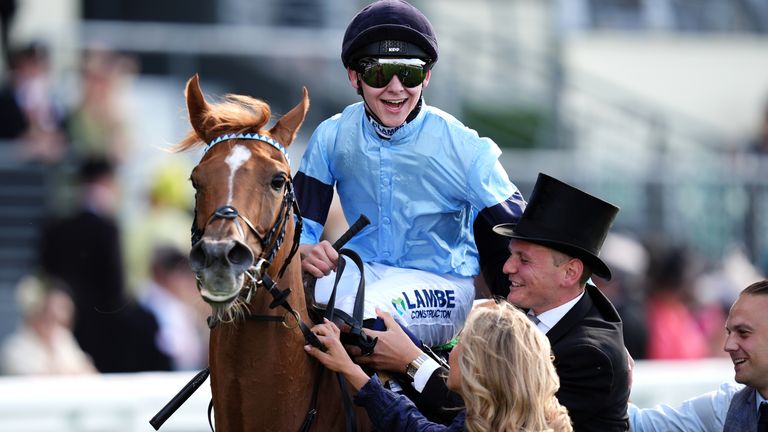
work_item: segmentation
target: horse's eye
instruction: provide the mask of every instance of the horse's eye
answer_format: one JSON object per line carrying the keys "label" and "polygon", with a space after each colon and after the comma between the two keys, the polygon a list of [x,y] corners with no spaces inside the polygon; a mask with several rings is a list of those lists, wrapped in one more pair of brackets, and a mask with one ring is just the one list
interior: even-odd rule
{"label": "horse's eye", "polygon": [[271,183],[271,187],[276,190],[278,190],[282,189],[286,182],[287,181],[284,175],[280,174],[273,177]]}

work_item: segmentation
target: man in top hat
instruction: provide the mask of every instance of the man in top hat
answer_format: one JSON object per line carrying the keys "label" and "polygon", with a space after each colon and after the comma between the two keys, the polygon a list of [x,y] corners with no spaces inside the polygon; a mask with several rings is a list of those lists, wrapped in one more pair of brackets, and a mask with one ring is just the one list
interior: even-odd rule
{"label": "man in top hat", "polygon": [[[629,392],[629,373],[627,353],[623,343],[621,319],[610,301],[594,286],[588,283],[592,274],[610,279],[611,271],[599,257],[600,248],[618,211],[617,207],[549,176],[540,173],[527,206],[518,223],[496,225],[493,231],[509,239],[509,255],[503,267],[509,283],[508,301],[528,311],[528,315],[547,336],[552,346],[555,366],[560,379],[559,400],[568,410],[576,431],[627,431],[629,427],[627,412]],[[438,365],[400,334],[396,327],[384,332],[368,331],[371,336],[380,337],[372,356],[356,357],[358,362],[382,370],[405,372],[413,378],[413,388],[422,395],[416,398],[424,414],[437,413],[436,420],[444,421],[450,412],[439,408],[453,405],[455,400],[447,390]]]}

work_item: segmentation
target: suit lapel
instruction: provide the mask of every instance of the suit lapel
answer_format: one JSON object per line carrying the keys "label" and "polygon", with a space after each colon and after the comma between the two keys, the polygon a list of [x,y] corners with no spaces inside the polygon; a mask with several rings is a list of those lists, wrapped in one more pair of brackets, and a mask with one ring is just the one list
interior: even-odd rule
{"label": "suit lapel", "polygon": [[584,318],[592,307],[593,304],[588,287],[581,299],[564,315],[562,319],[555,324],[546,334],[546,335],[549,340],[551,345],[554,345],[573,328],[573,326]]}

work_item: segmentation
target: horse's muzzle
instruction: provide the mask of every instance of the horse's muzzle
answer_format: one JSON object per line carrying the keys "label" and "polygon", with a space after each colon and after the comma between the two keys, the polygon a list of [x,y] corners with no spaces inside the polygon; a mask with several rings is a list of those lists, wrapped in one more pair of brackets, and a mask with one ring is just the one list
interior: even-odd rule
{"label": "horse's muzzle", "polygon": [[250,268],[254,260],[254,255],[249,247],[245,244],[237,240],[228,239],[220,240],[211,240],[203,238],[192,249],[190,253],[190,265],[193,271],[198,274],[204,271],[216,271],[217,268],[225,271],[230,270],[237,274],[243,273]]}
{"label": "horse's muzzle", "polygon": [[200,292],[206,302],[224,305],[231,303],[239,293],[245,278],[246,271],[253,265],[254,255],[249,247],[240,241],[230,239],[214,240],[203,238],[193,247],[190,253],[190,266],[196,275]]}

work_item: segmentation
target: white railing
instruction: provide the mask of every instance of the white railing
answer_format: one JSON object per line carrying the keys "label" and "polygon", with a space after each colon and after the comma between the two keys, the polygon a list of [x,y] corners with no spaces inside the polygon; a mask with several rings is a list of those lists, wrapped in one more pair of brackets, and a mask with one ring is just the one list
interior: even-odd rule
{"label": "white railing", "polygon": [[[0,431],[27,432],[132,432],[154,431],[148,421],[194,376],[193,372],[164,373],[111,374],[71,377],[0,377]],[[210,430],[207,419],[207,410],[211,395],[210,388],[207,382],[160,428],[164,432],[204,432]]]}
{"label": "white railing", "polygon": [[[148,421],[194,376],[193,372],[172,373],[110,374],[81,377],[36,377],[26,378],[6,377],[0,378],[0,431],[29,432],[134,432],[154,431]],[[733,380],[733,367],[728,359],[714,359],[699,361],[656,362],[638,361],[635,367],[632,401],[643,408],[659,403],[675,404],[687,398],[715,389],[721,382]],[[207,409],[210,398],[210,388],[207,382],[161,427],[160,432],[208,432]]]}

